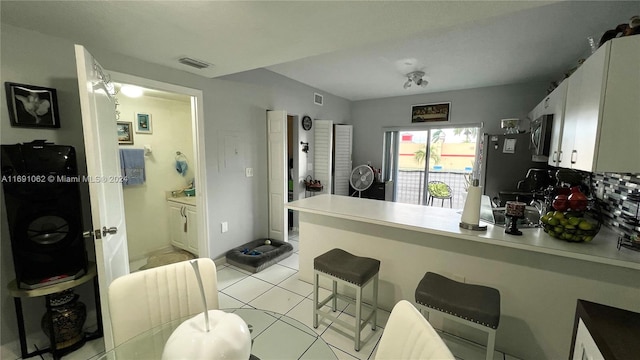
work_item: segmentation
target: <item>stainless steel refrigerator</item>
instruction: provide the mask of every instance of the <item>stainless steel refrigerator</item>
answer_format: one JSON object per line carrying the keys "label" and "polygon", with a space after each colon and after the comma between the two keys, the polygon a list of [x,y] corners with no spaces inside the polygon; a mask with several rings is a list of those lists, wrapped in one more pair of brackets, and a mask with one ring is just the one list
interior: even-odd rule
{"label": "stainless steel refrigerator", "polygon": [[491,199],[500,198],[500,193],[516,193],[520,191],[518,188],[518,182],[525,179],[529,169],[534,168],[548,168],[547,162],[534,162],[532,159],[532,153],[530,149],[530,133],[523,133],[519,134],[510,134],[506,135],[502,134],[484,134],[482,139],[481,178],[481,184],[484,189],[484,194],[489,196]]}

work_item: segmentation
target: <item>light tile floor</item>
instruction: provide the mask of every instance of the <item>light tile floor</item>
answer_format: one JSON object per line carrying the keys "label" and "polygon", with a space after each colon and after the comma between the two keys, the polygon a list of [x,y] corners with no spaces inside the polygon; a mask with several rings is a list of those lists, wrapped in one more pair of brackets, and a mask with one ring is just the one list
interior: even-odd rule
{"label": "light tile floor", "polygon": [[[220,309],[250,307],[269,310],[289,316],[307,325],[312,329],[312,285],[298,279],[298,236],[290,234],[290,241],[294,248],[294,254],[257,274],[253,274],[227,264],[217,265],[218,277],[219,301]],[[374,359],[377,347],[390,313],[379,309],[377,330],[373,332],[368,326],[362,333],[363,343],[359,352],[354,351],[352,335],[348,335],[341,326],[324,319],[315,331],[327,342],[340,360]],[[485,359],[485,348],[478,345],[445,333],[440,333],[443,339],[457,359],[468,360]],[[96,340],[87,343],[84,347],[64,357],[65,360],[85,360],[105,349],[101,340]],[[339,318],[355,323],[352,306],[340,301],[337,308],[340,312]],[[497,350],[494,354],[494,360],[518,360]],[[329,292],[321,288],[320,297],[325,298]],[[44,354],[43,359],[51,359],[50,354]]]}

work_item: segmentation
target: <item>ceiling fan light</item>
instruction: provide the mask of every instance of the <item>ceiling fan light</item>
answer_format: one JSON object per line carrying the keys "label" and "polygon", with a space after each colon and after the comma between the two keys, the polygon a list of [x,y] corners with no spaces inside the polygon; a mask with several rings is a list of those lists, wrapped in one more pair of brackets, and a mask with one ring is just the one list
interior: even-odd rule
{"label": "ceiling fan light", "polygon": [[427,87],[428,81],[422,78],[426,75],[423,71],[414,71],[412,72],[411,72],[406,75],[408,79],[404,84],[404,88],[407,89],[410,87],[412,82],[419,86],[423,87]]}

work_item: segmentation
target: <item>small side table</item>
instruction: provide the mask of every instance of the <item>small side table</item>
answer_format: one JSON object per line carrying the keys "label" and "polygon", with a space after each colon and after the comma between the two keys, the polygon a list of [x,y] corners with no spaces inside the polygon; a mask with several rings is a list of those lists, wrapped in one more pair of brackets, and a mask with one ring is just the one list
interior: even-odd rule
{"label": "small side table", "polygon": [[[55,347],[55,335],[53,329],[53,324],[50,324],[50,347],[34,351],[29,353],[27,348],[25,328],[21,298],[31,298],[49,295],[74,288],[93,279],[94,295],[95,299],[98,328],[95,332],[85,334],[85,341],[96,339],[103,336],[103,328],[99,295],[99,290],[96,266],[95,262],[90,262],[87,269],[87,273],[80,278],[43,287],[35,289],[19,289],[15,279],[10,282],[7,287],[11,296],[14,297],[19,334],[21,354],[23,359],[49,352],[53,354],[54,359],[58,359],[68,351],[58,351]],[[51,307],[46,303],[47,311]]]}

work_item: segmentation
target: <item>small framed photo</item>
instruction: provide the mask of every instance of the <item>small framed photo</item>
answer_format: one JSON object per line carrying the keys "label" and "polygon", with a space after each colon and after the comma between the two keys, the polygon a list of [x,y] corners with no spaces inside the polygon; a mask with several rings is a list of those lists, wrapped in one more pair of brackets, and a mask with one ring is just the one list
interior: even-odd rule
{"label": "small framed photo", "polygon": [[412,114],[411,121],[412,123],[431,122],[445,122],[449,121],[450,103],[442,103],[438,104],[432,104],[412,105]]}
{"label": "small framed photo", "polygon": [[151,134],[152,132],[152,127],[151,114],[145,113],[136,113],[135,116],[136,121],[135,126],[136,124],[136,128],[135,132],[138,133],[147,134]]}
{"label": "small framed photo", "polygon": [[55,89],[31,85],[21,84],[9,82],[5,82],[5,87],[10,121],[12,126],[19,127],[60,128],[60,121],[58,113],[57,95]]}
{"label": "small framed photo", "polygon": [[134,145],[133,138],[133,131],[131,122],[125,122],[117,121],[117,132],[118,140],[119,144],[124,145]]}

